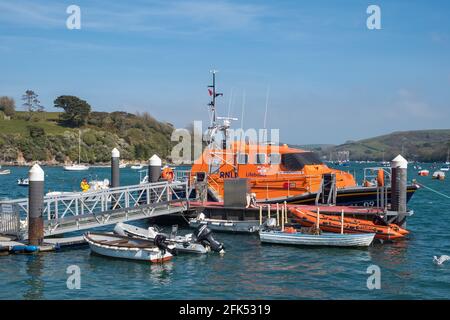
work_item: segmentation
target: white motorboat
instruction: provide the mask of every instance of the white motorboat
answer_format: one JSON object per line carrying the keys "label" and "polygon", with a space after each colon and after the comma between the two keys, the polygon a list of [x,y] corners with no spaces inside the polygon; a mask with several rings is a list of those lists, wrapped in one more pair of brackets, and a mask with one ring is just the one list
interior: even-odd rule
{"label": "white motorboat", "polygon": [[223,245],[212,238],[210,230],[206,229],[199,230],[194,234],[187,234],[183,236],[177,235],[177,226],[172,226],[172,233],[169,235],[162,233],[154,227],[150,227],[146,229],[123,223],[118,223],[114,229],[114,233],[124,236],[149,240],[152,241],[159,235],[166,237],[168,243],[173,244],[177,250],[179,252],[204,254],[213,251],[224,253],[224,249]]}
{"label": "white motorboat", "polygon": [[214,231],[238,233],[253,233],[259,231],[259,220],[230,220],[214,219],[206,218],[204,214],[200,213],[196,218],[189,219],[189,226],[193,228],[197,228],[204,225]]}
{"label": "white motorboat", "polygon": [[[88,194],[90,193],[88,192],[93,192],[97,191],[106,190],[110,188],[110,182],[107,178],[103,180],[91,180],[88,182],[89,186],[88,190],[83,193]],[[83,191],[53,191],[46,193],[46,196],[67,196],[79,194],[79,193]],[[98,196],[87,197],[86,201],[96,201],[100,198]]]}
{"label": "white motorboat", "polygon": [[132,164],[131,169],[136,170],[141,170],[145,167],[141,164],[137,165],[133,165]]}
{"label": "white motorboat", "polygon": [[8,169],[4,169],[6,170],[0,170],[0,175],[8,175],[12,172]]}
{"label": "white motorboat", "polygon": [[89,187],[89,191],[93,191],[106,190],[110,188],[110,183],[109,179],[105,179],[103,180],[91,180],[88,182],[90,189]]}
{"label": "white motorboat", "polygon": [[29,179],[27,178],[21,178],[17,180],[18,187],[19,186],[29,186]]}
{"label": "white motorboat", "polygon": [[147,261],[154,263],[162,262],[170,260],[175,252],[173,247],[164,244],[164,240],[161,236],[153,241],[151,241],[104,233],[90,232],[84,234],[84,238],[89,245],[93,253],[109,257],[134,260]]}
{"label": "white motorboat", "polygon": [[126,168],[127,166],[127,164],[125,163],[120,163],[119,166],[120,169]]}

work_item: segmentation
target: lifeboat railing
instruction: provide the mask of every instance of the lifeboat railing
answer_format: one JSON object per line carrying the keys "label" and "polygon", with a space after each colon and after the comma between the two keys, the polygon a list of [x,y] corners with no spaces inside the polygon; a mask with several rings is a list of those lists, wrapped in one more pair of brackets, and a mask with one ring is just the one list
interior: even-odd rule
{"label": "lifeboat railing", "polygon": [[[234,156],[235,153],[233,152],[227,152],[211,151],[211,153],[210,154],[216,157],[223,162],[218,166],[220,170],[220,167],[225,164],[232,166],[236,171],[237,167],[234,162],[234,157],[233,157],[233,161],[231,162],[227,160],[227,155],[231,155]],[[225,158],[222,156],[225,155]],[[212,173],[214,173],[213,171]],[[210,165],[211,167],[211,164]]]}
{"label": "lifeboat railing", "polygon": [[[368,168],[364,168],[363,185],[367,183],[370,187],[370,185],[376,186],[377,198],[376,203],[372,205],[387,210],[388,206],[388,190],[391,186],[392,182],[392,177],[391,168],[387,167],[370,167]],[[377,180],[378,174],[381,169],[384,174],[384,180],[381,185]]]}
{"label": "lifeboat railing", "polygon": [[220,189],[222,189],[220,185],[212,176],[208,175],[207,182],[208,180],[208,187],[214,192],[216,197],[219,198],[222,190]]}

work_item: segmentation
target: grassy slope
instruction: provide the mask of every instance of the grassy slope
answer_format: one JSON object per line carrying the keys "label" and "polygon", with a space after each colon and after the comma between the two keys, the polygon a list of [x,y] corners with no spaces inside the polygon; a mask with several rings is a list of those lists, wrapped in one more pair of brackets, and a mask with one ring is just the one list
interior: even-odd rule
{"label": "grassy slope", "polygon": [[[0,133],[9,134],[20,134],[24,135],[28,134],[27,126],[31,125],[43,128],[47,134],[52,135],[62,134],[66,131],[71,129],[60,126],[57,122],[59,116],[59,112],[47,112],[43,113],[37,113],[35,117],[40,121],[30,121],[19,119],[5,120],[2,118],[0,118]],[[25,116],[28,113],[18,111],[17,114]]]}
{"label": "grassy slope", "polygon": [[[19,111],[11,121],[0,118],[0,154],[4,161],[14,161],[19,153],[22,152],[26,160],[49,160],[55,157],[59,163],[67,156],[71,159],[77,158],[77,148],[78,130],[60,125],[58,121],[60,113],[52,112],[36,113],[32,120],[28,120],[28,113]],[[107,128],[90,124],[83,127],[82,146],[81,144],[82,154],[86,153],[84,161],[96,162],[109,160],[110,150],[114,147],[120,148],[124,159],[138,159],[147,158],[155,153],[165,158],[169,149],[171,126],[153,119],[142,125],[143,118],[132,118],[130,123],[125,124],[126,118],[120,118],[124,127],[120,130],[113,126]],[[44,128],[45,136],[41,138],[31,138],[27,126],[34,126]],[[134,148],[139,148],[141,152],[136,155]],[[132,127],[137,125],[140,129]]]}
{"label": "grassy slope", "polygon": [[447,151],[450,146],[450,129],[444,129],[440,130],[423,130],[415,131],[395,132],[390,134],[363,140],[348,143],[337,146],[327,150],[327,152],[335,152],[343,150],[349,150],[351,159],[356,160],[364,160],[369,159],[382,160],[384,151],[384,157],[387,161],[394,156],[402,152],[403,146],[404,155],[411,160],[436,161],[441,161],[446,159]]}

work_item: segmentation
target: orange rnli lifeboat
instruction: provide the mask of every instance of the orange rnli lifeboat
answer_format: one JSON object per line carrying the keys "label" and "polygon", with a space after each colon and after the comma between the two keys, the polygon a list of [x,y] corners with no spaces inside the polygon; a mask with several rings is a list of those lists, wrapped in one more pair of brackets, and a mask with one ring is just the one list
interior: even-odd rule
{"label": "orange rnli lifeboat", "polygon": [[[344,233],[376,233],[375,238],[386,240],[396,240],[404,238],[409,232],[406,230],[394,224],[384,225],[377,225],[373,221],[351,218],[344,218]],[[342,224],[341,217],[319,214],[319,226],[321,230],[336,233],[341,233]],[[317,220],[318,214],[310,211],[297,208],[289,208],[290,212],[298,219],[294,219],[303,226],[309,227],[317,225]]]}

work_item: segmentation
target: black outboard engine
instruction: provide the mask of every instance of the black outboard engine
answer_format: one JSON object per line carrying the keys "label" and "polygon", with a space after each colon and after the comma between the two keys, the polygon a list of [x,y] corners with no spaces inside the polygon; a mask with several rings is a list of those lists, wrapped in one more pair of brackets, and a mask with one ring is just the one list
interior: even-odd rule
{"label": "black outboard engine", "polygon": [[224,245],[221,243],[215,240],[212,235],[212,230],[208,229],[206,225],[202,225],[196,230],[194,234],[197,240],[197,242],[201,243],[204,245],[209,245],[213,251],[218,252],[224,252]]}
{"label": "black outboard engine", "polygon": [[167,251],[173,255],[177,255],[177,250],[174,248],[172,249],[168,247],[166,240],[167,240],[166,236],[159,234],[158,233],[154,239],[154,244],[160,249],[164,252]]}

